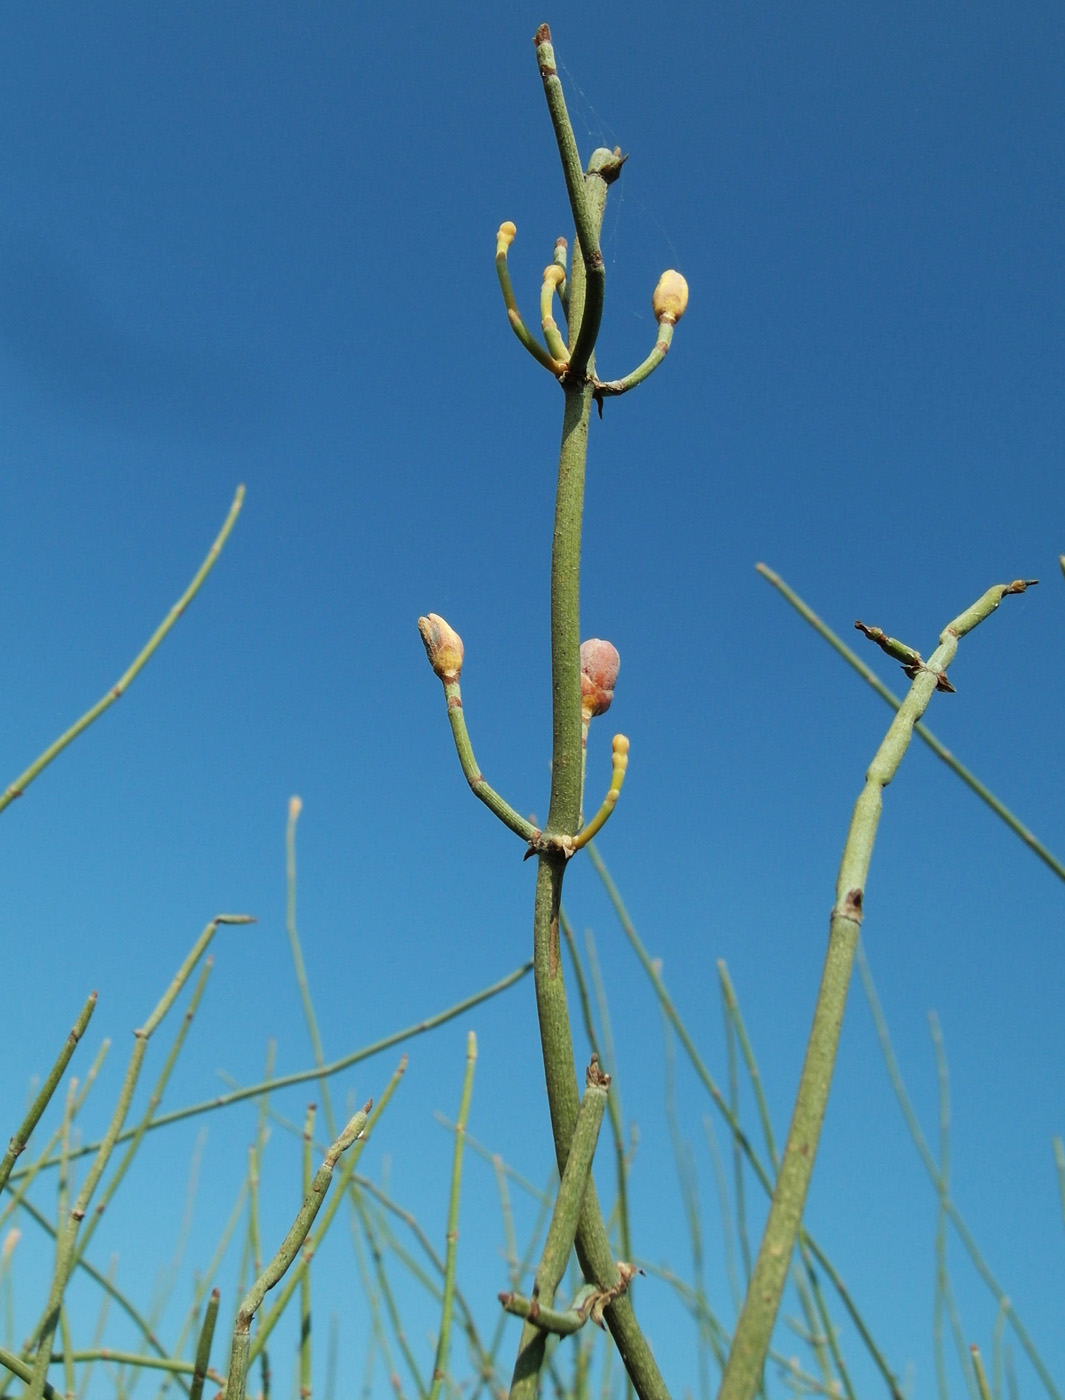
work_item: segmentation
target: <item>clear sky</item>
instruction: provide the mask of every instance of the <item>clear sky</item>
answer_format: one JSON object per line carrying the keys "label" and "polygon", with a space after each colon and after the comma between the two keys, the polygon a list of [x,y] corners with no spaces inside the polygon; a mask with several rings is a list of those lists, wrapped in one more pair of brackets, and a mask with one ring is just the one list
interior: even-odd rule
{"label": "clear sky", "polygon": [[[219,934],[213,977],[166,1107],[260,1079],[271,1036],[280,1072],[312,1064],[285,936],[284,828],[289,795],[300,793],[300,929],[328,1058],[438,1011],[519,966],[530,953],[533,863],[466,789],[414,621],[438,611],[464,636],[466,710],[482,770],[519,810],[545,815],[549,742],[547,565],[562,395],[509,332],[492,265],[498,223],[517,223],[510,263],[520,305],[535,320],[541,270],[570,221],[530,39],[549,19],[581,153],[604,144],[630,154],[603,223],[608,292],[597,366],[605,379],[630,370],[654,343],[650,291],[666,266],[685,272],[692,298],[665,366],[591,426],[582,633],[610,638],[623,657],[615,707],[591,738],[590,789],[606,789],[614,730],[632,739],[627,787],[599,846],[708,1064],[728,1079],[715,960],[726,959],[749,1023],[778,1136],[783,1138],[817,987],[841,841],[889,711],[753,570],[763,559],[857,646],[856,616],[930,653],[943,626],[994,582],[1040,577],[965,641],[928,724],[1061,856],[1064,474],[1065,17],[1053,4],[626,4],[539,9],[463,2],[452,6],[124,5],[6,7],[0,143],[0,606],[5,784],[119,676],[193,574],[241,481],[248,501],[218,569],[130,693],[3,815],[0,916],[7,977],[0,1068],[6,1135],[92,986],[101,996],[78,1071],[107,1034],[116,1042],[82,1124],[94,1136],[114,1099],[130,1041],[202,925],[220,909],[256,914],[256,927]],[[937,1144],[936,1073],[926,1014],[938,1012],[950,1065],[952,1193],[1060,1386],[1065,1381],[1064,1234],[1051,1139],[1065,1130],[1062,883],[920,744],[889,789],[866,897],[865,943],[924,1132]],[[861,988],[855,983],[808,1215],[894,1368],[932,1396],[935,1199],[894,1101]],[[432,1115],[456,1112],[468,1028],[481,1046],[470,1132],[529,1178],[546,1181],[551,1153],[529,981],[410,1046],[410,1070],[363,1161],[442,1247],[452,1140]],[[623,1113],[641,1128],[632,1181],[635,1251],[690,1278],[691,1258],[663,1105],[666,1060],[659,1009],[585,859],[566,878],[575,927],[592,927],[610,1002]],[[158,1131],[94,1243],[95,1261],[145,1298],[175,1251],[197,1126]],[[240,1188],[256,1111],[211,1116],[170,1330]],[[468,1162],[459,1277],[489,1331],[507,1270],[491,1168]],[[319,1347],[337,1311],[345,1395],[361,1377],[369,1323],[345,1226],[319,1262]],[[678,1115],[698,1165],[709,1297],[726,1324],[733,1320],[705,1121],[714,1109],[685,1064],[678,1066]],[[674,1394],[700,1393],[692,1324],[663,1282],[648,1279],[637,1296]],[[298,1188],[298,1145],[277,1125],[264,1164],[264,1232],[280,1240]],[[997,1308],[954,1238],[949,1249],[964,1338],[992,1354]],[[28,1226],[16,1253],[18,1339],[42,1302],[52,1247]],[[381,1094],[396,1050],[337,1078],[338,1101]],[[885,1393],[853,1333],[841,1340],[862,1395]],[[98,1297],[79,1288],[75,1340],[91,1337]],[[1007,1331],[1022,1394],[1042,1393],[1019,1343]],[[900,693],[902,672],[867,643],[865,659]],[[278,1096],[277,1109],[300,1122],[312,1087]],[[434,1313],[411,1304],[422,1365]],[[221,1281],[232,1307],[239,1243]],[[948,1341],[952,1395],[964,1388]]]}

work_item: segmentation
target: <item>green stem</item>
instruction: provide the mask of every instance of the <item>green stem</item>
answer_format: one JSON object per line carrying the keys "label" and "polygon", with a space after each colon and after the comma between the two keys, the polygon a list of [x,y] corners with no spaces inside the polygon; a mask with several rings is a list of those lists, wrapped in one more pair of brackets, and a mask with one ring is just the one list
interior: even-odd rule
{"label": "green stem", "polygon": [[[369,1117],[364,1119],[364,1127],[354,1147],[348,1154],[342,1168],[338,1186],[309,1242],[285,1280],[276,1300],[262,1318],[255,1340],[251,1345],[249,1361],[253,1361],[260,1353],[286,1307],[312,1257],[316,1252],[343,1201],[355,1167],[376,1125],[387,1106],[406,1069],[406,1056],[402,1056],[397,1068]],[[350,1121],[355,1121],[370,1111],[368,1106]],[[346,1129],[337,1142],[346,1140]]]}
{"label": "green stem", "polygon": [[594,1057],[586,1073],[586,1085],[533,1287],[533,1306],[523,1327],[510,1390],[510,1400],[534,1400],[545,1357],[547,1332],[538,1325],[538,1308],[553,1309],[556,1291],[565,1271],[573,1246],[608,1096],[609,1078],[599,1068]]}
{"label": "green stem", "polygon": [[540,830],[517,812],[488,784],[477,764],[465,721],[460,682],[457,678],[443,683],[448,716],[461,768],[472,791],[504,824],[530,844],[535,844],[541,836]]}
{"label": "green stem", "polygon": [[[1016,816],[921,723],[915,726],[915,732],[932,750],[966,785],[1000,817],[1005,823],[1060,879],[1065,880],[1065,865],[1052,854]],[[778,575],[762,563],[755,568],[837,652],[889,705],[897,711],[902,703],[879,678]]]}
{"label": "green stem", "polygon": [[0,1164],[0,1192],[10,1176],[15,1160],[25,1149],[32,1133],[48,1104],[77,1045],[85,1031],[96,1005],[97,994],[94,990],[89,996],[68,1036],[63,1048],[24,1119],[12,1137]]}
{"label": "green stem", "polygon": [[342,1133],[329,1149],[289,1230],[272,1260],[257,1278],[241,1303],[236,1320],[226,1392],[227,1400],[244,1400],[248,1368],[251,1357],[251,1323],[267,1292],[277,1284],[298,1256],[331,1182],[334,1168],[341,1155],[354,1143],[366,1125],[368,1114],[367,1107],[355,1114]]}
{"label": "green stem", "polygon": [[101,1142],[75,1203],[57,1237],[56,1263],[46,1310],[37,1330],[39,1341],[32,1381],[27,1391],[27,1400],[41,1400],[54,1337],[59,1321],[64,1291],[77,1259],[76,1246],[80,1225],[117,1141],[130,1104],[150,1037],[170,1008],[198,961],[203,955],[220,924],[240,924],[252,922],[248,915],[219,915],[207,925],[184,960],[168,988],[143,1026],[135,1032],[135,1044],[109,1128]]}
{"label": "green stem", "polygon": [[16,798],[21,797],[31,782],[76,738],[125,692],[191,602],[214,565],[232,529],[243,502],[245,489],[242,484],[237,490],[225,522],[206,557],[187,588],[130,666],[110,690],[73,725],[53,742],[0,796],[0,812]]}
{"label": "green stem", "polygon": [[[309,1262],[300,1281],[300,1313],[299,1358],[300,1400],[310,1400],[312,1393],[311,1305],[310,1270]],[[303,1135],[302,1169],[304,1194],[309,1196],[312,1186],[312,1167],[313,1131],[315,1108],[313,1104],[308,1106]]]}
{"label": "green stem", "polygon": [[[571,351],[568,377],[580,385],[586,374],[594,374],[592,359],[601,320],[605,291],[605,269],[599,245],[599,236],[607,185],[619,176],[624,159],[619,153],[600,148],[592,154],[586,176],[582,168],[557,71],[549,26],[543,24],[535,36],[537,58],[549,111],[561,160],[579,245],[572,258],[567,316]],[[583,278],[578,276],[583,263]]]}
{"label": "green stem", "polygon": [[866,783],[856,803],[841,860],[824,970],[791,1124],[762,1241],[720,1389],[719,1400],[751,1400],[758,1388],[805,1203],[829,1092],[862,913],[865,885],[882,805],[882,791],[895,775],[907,748],[917,719],[922,715],[957,650],[958,640],[992,613],[1007,594],[1024,591],[1025,582],[993,587],[941,632],[939,645],[925,666],[919,670],[866,775]]}
{"label": "green stem", "polygon": [[666,322],[659,325],[656,342],[651,352],[641,364],[621,379],[613,381],[596,381],[595,396],[598,402],[605,397],[618,396],[627,392],[647,378],[664,360],[669,350],[675,328],[673,323]]}
{"label": "green stem", "polygon": [[[477,1005],[506,990],[527,975],[534,968],[531,961],[524,964],[493,984],[437,1014],[405,1028],[326,1065],[274,1078],[163,1114],[153,1119],[149,1127],[155,1129],[256,1097],[275,1090],[331,1076],[406,1040],[434,1029]],[[70,1160],[90,1154],[100,1147],[98,1141],[70,1151]],[[129,1129],[119,1135],[116,1141],[122,1143],[132,1137],[138,1129]],[[42,1167],[56,1165],[55,1157],[38,1164]],[[21,1179],[22,1172],[12,1172],[12,1179]]]}
{"label": "green stem", "polygon": [[209,1367],[210,1355],[220,1302],[220,1291],[214,1287],[209,1297],[197,1345],[190,1396],[190,1400],[201,1400],[204,1385]]}
{"label": "green stem", "polygon": [[437,1400],[447,1371],[454,1297],[463,1153],[477,1056],[477,1044],[474,1032],[470,1031],[467,1038],[467,1062],[458,1116],[456,1121],[446,1243],[444,1281],[440,1325],[428,1400]]}
{"label": "green stem", "polygon": [[[866,959],[863,946],[859,944],[857,957],[860,973],[890,1080],[919,1156],[936,1190],[940,1192],[939,1169],[918,1121],[904,1084],[891,1041],[886,1021]],[[965,1220],[953,1200],[947,1195],[943,1200],[943,1205],[974,1266],[1008,1320],[1051,1400],[1062,1400],[1062,1396],[1021,1320],[981,1252]]]}
{"label": "green stem", "polygon": [[[767,1195],[772,1195],[773,1185],[770,1175],[751,1143],[740,1121],[727,1102],[699,1053],[684,1022],[678,1013],[657,967],[639,936],[617,889],[594,844],[589,844],[588,851],[593,865],[600,877],[625,935],[645,972],[697,1075],[750,1165],[757,1180]],[[830,1280],[884,1381],[893,1400],[905,1400],[904,1394],[838,1272],[813,1236],[802,1229],[801,1239]]]}

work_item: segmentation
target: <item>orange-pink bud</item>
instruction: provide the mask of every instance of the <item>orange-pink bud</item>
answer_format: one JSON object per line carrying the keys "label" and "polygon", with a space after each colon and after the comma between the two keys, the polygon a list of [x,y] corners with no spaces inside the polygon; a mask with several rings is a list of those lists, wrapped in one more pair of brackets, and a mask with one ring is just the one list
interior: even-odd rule
{"label": "orange-pink bud", "polygon": [[582,711],[587,719],[605,713],[611,705],[620,665],[619,653],[610,642],[599,639],[590,639],[581,644],[580,651]]}
{"label": "orange-pink bud", "polygon": [[464,650],[461,638],[439,615],[431,614],[418,618],[418,628],[431,665],[435,673],[446,683],[458,680],[463,662]]}

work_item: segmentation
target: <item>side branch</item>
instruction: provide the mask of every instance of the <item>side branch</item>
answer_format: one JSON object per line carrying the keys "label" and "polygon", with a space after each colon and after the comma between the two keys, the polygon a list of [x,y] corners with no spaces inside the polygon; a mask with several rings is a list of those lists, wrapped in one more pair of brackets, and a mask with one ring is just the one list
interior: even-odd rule
{"label": "side branch", "polygon": [[719,1391],[719,1400],[752,1400],[758,1390],[801,1219],[825,1113],[861,921],[865,886],[882,806],[882,793],[897,771],[916,725],[956,653],[958,640],[992,613],[1006,595],[1025,591],[1030,581],[1017,581],[1008,585],[996,585],[942,630],[939,644],[927,663],[922,663],[868,770],[865,785],[855,804],[840,865],[823,974],[793,1115],[764,1234]]}
{"label": "side branch", "polygon": [[127,690],[195,596],[214,565],[231,532],[244,501],[245,487],[239,485],[225,522],[203,562],[186,589],[128,669],[105,695],[73,725],[61,735],[21,774],[0,795],[0,812],[16,798],[21,797],[31,782],[76,738]]}

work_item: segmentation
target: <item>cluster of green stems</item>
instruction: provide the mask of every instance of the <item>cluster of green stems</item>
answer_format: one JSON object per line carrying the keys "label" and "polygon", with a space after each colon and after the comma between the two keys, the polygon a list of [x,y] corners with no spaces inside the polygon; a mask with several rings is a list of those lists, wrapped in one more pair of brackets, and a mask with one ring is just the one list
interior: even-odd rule
{"label": "cluster of green stems", "polygon": [[[536,52],[576,231],[572,258],[566,267],[566,242],[560,238],[544,272],[540,302],[543,343],[536,339],[521,316],[510,277],[507,255],[517,232],[512,222],[503,222],[497,234],[496,267],[509,322],[522,345],[561,385],[564,401],[551,561],[552,752],[550,801],[545,829],[535,828],[487,784],[473,757],[458,686],[464,651],[457,633],[433,613],[418,622],[430,660],[443,683],[458,756],[472,789],[504,823],[525,840],[538,861],[533,923],[534,978],[543,1060],[556,1159],[564,1191],[572,1191],[570,1168],[582,1114],[560,948],[561,895],[567,861],[608,818],[620,790],[629,741],[615,739],[615,772],[607,800],[588,827],[583,826],[584,758],[589,718],[588,677],[582,671],[579,613],[580,563],[585,467],[592,405],[638,385],[662,362],[687,300],[687,286],[677,272],[664,273],[652,302],[659,331],[653,351],[637,369],[617,381],[600,381],[595,370],[595,349],[603,310],[605,274],[598,238],[609,189],[625,159],[619,150],[598,149],[582,168],[557,72],[549,28],[545,24],[536,34]],[[960,637],[990,614],[1007,594],[1023,591],[1031,580],[993,587],[945,628],[930,660],[877,628],[855,625],[902,665],[912,685],[868,771],[851,820],[839,872],[826,958],[792,1121],[773,1191],[768,1220],[724,1369],[719,1400],[751,1400],[758,1391],[802,1216],[830,1087],[861,919],[867,875],[883,797],[933,692],[954,690],[946,674]],[[553,1238],[550,1267],[542,1263],[531,1300],[504,1294],[505,1306],[525,1318],[511,1395],[533,1395],[548,1332],[567,1334],[581,1325],[586,1315],[576,1303],[560,1313],[554,1306],[558,1255],[574,1246],[591,1295],[604,1299],[600,1309],[641,1400],[660,1400],[668,1394],[654,1355],[636,1320],[628,1285],[632,1272],[614,1259],[596,1189],[581,1157],[582,1198],[571,1234]],[[566,320],[564,339],[553,314],[556,296]]]}

